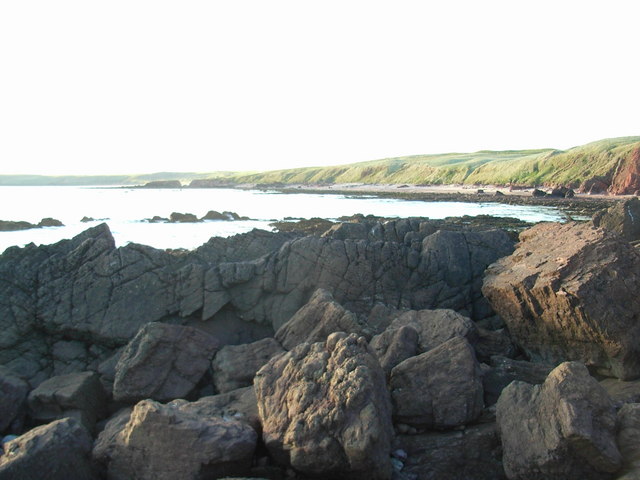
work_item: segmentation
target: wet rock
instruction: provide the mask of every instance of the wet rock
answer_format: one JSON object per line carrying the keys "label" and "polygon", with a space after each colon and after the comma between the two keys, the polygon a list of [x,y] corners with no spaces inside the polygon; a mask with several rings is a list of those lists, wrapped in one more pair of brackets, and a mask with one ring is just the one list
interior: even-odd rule
{"label": "wet rock", "polygon": [[483,377],[484,396],[486,405],[492,405],[496,403],[502,391],[513,381],[521,381],[530,384],[542,384],[554,367],[547,365],[518,360],[514,360],[503,356],[492,356],[490,360],[490,368],[484,372]]}
{"label": "wet rock", "polygon": [[374,336],[370,342],[370,345],[377,357],[387,377],[390,375],[393,368],[403,361],[418,354],[418,346],[419,336],[416,330],[410,326],[400,326],[402,327],[386,330],[381,334]]}
{"label": "wet rock", "polygon": [[521,241],[513,255],[501,259],[487,270],[483,291],[496,311],[505,321],[512,338],[534,361],[555,365],[565,360],[579,360],[608,374],[625,380],[640,377],[640,304],[635,299],[640,288],[640,253],[628,243],[613,233],[585,224],[570,223],[562,224],[539,224],[520,235]]}
{"label": "wet rock", "polygon": [[25,408],[25,403],[29,389],[29,384],[6,367],[0,366],[0,433],[7,431],[15,433],[19,431],[21,426]]}
{"label": "wet rock", "polygon": [[277,340],[270,338],[266,338],[253,343],[240,345],[228,345],[219,349],[212,362],[214,384],[218,392],[222,393],[252,385],[256,372],[274,356],[285,351]]}
{"label": "wet rock", "polygon": [[360,223],[352,223],[347,222],[334,225],[325,232],[322,236],[342,240],[350,239],[353,240],[366,240],[368,237],[368,230],[367,225]]}
{"label": "wet rock", "polygon": [[584,365],[578,362],[565,362],[553,370],[542,385],[534,386],[521,382],[512,382],[502,393],[497,404],[497,421],[504,451],[503,462],[508,478],[512,480],[539,478],[560,478],[568,480],[609,478],[621,467],[621,457],[615,442],[616,415],[614,405],[602,387],[589,374]]}
{"label": "wet rock", "polygon": [[285,354],[274,358],[258,372],[254,382],[259,411],[263,426],[263,439],[270,453],[279,463],[290,466],[304,474],[327,478],[376,479],[389,479],[391,475],[390,459],[392,430],[390,401],[383,372],[364,338],[335,332],[328,337],[326,343],[302,344]]}
{"label": "wet rock", "polygon": [[107,396],[99,380],[99,375],[93,372],[82,372],[53,377],[43,382],[29,394],[28,399],[29,410],[33,418],[42,421],[49,421],[66,417],[72,417],[78,420],[90,431],[94,430],[95,423],[106,415],[107,409]]}
{"label": "wet rock", "polygon": [[428,433],[417,435],[399,435],[395,441],[395,445],[405,451],[407,456],[402,473],[406,475],[415,475],[417,479],[424,480],[497,480],[506,479],[501,461],[502,454],[500,442],[495,423],[476,425],[460,431]]}
{"label": "wet rock", "polygon": [[318,289],[311,298],[308,303],[293,315],[285,324],[281,326],[275,334],[275,338],[285,349],[289,350],[303,342],[312,343],[323,341],[333,332],[342,332],[353,333],[370,338],[371,332],[366,323],[359,321],[355,314],[345,309],[335,301],[330,293],[323,289]]}
{"label": "wet rock", "polygon": [[184,397],[189,394],[208,369],[212,358],[220,346],[219,342],[213,337],[202,331],[194,328],[153,322],[144,326],[122,352],[116,367],[116,373],[113,390],[114,399],[118,401],[136,402],[141,399],[150,398],[161,401],[166,401]]}
{"label": "wet rock", "polygon": [[248,426],[236,421],[213,417],[204,417],[184,412],[174,405],[163,405],[151,400],[144,400],[135,406],[127,423],[119,433],[113,435],[114,428],[105,429],[98,439],[93,454],[95,460],[106,466],[109,479],[121,479],[160,480],[214,478],[243,473],[249,470],[257,439],[256,432]]}
{"label": "wet rock", "polygon": [[464,337],[456,337],[425,353],[408,359],[395,367],[391,373],[390,386],[394,409],[394,419],[398,422],[421,428],[440,429],[451,428],[467,424],[478,418],[483,408],[483,391],[481,370],[472,347]]}
{"label": "wet rock", "polygon": [[600,227],[617,233],[628,241],[635,241],[640,239],[640,200],[636,197],[623,202],[616,202],[606,210],[602,210],[596,213],[592,218],[592,222],[595,227]]}
{"label": "wet rock", "polygon": [[475,344],[478,338],[477,326],[469,318],[449,309],[437,309],[435,310],[422,310],[418,311],[412,310],[401,314],[394,320],[388,328],[393,329],[405,326],[410,326],[416,330],[419,336],[418,349],[420,353],[426,352],[440,345],[453,338],[458,336],[466,338],[471,344]]}
{"label": "wet rock", "polygon": [[78,422],[69,417],[35,428],[4,445],[4,455],[0,455],[0,480],[34,479],[60,480],[81,479],[92,480],[98,478],[90,462],[90,454],[92,446],[92,440],[86,429]]}

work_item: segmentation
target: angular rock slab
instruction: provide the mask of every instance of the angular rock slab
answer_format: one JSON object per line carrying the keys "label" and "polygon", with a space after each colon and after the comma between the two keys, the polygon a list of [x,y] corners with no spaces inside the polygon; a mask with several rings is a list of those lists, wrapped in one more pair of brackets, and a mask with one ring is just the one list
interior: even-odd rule
{"label": "angular rock slab", "polygon": [[195,386],[210,366],[211,359],[220,346],[216,338],[200,330],[190,327],[152,322],[144,326],[130,342],[122,353],[116,367],[116,373],[113,390],[114,399],[118,401],[134,402],[147,398],[163,401],[167,401],[186,396]]}
{"label": "angular rock slab", "polygon": [[99,437],[93,452],[94,460],[107,465],[108,478],[115,480],[135,479],[142,480],[161,480],[215,478],[248,471],[256,445],[257,433],[250,427],[240,422],[214,417],[209,418],[184,412],[175,405],[163,405],[151,400],[144,400],[135,406],[124,428],[114,435],[114,429],[123,422],[127,412],[115,417]]}
{"label": "angular rock slab", "polygon": [[24,409],[25,402],[29,390],[29,386],[27,382],[15,374],[8,368],[0,366],[0,434],[8,429],[15,420],[19,418],[21,413]]}
{"label": "angular rock slab", "polygon": [[257,373],[254,383],[260,416],[263,424],[263,438],[270,453],[278,462],[290,466],[304,474],[332,478],[387,480],[391,477],[390,450],[393,431],[391,420],[391,406],[383,372],[364,338],[342,333],[335,333],[329,336],[326,343],[302,344],[285,354],[274,358]]}
{"label": "angular rock slab", "polygon": [[446,429],[467,424],[479,417],[483,408],[483,393],[482,374],[473,349],[464,337],[456,337],[430,351],[408,359],[396,366],[391,373],[390,386],[394,409],[394,417],[398,422],[422,428]]}
{"label": "angular rock slab", "polygon": [[92,444],[92,440],[86,429],[76,419],[66,418],[33,429],[6,444],[4,454],[0,456],[0,480],[34,480],[38,479],[55,480],[90,480],[98,478],[90,462],[90,455]]}
{"label": "angular rock slab", "polygon": [[289,350],[302,343],[324,342],[331,333],[338,332],[354,333],[358,335],[371,336],[368,326],[357,319],[356,315],[342,307],[327,290],[317,289],[307,304],[299,310],[284,324],[275,332],[275,337],[285,349]]}
{"label": "angular rock slab", "polygon": [[239,388],[251,386],[256,372],[274,356],[285,351],[277,340],[269,337],[249,344],[237,345],[227,345],[219,350],[212,361],[213,379],[215,387],[219,393],[225,393]]}
{"label": "angular rock slab", "polygon": [[566,360],[577,360],[624,380],[640,377],[640,303],[637,298],[640,287],[640,252],[615,234],[582,223],[553,224],[538,225],[520,234],[520,242],[512,256],[503,258],[488,268],[482,291],[505,322],[514,341],[522,347],[533,360],[554,365]]}
{"label": "angular rock slab", "polygon": [[497,421],[503,447],[503,462],[508,478],[512,480],[547,479],[562,479],[569,480],[610,478],[621,466],[621,456],[615,441],[616,412],[613,403],[604,390],[589,373],[585,366],[578,362],[565,362],[553,370],[542,385],[533,386],[519,381],[512,382],[502,393],[497,403]]}
{"label": "angular rock slab", "polygon": [[80,372],[50,378],[41,384],[28,395],[28,404],[32,417],[38,420],[51,420],[71,416],[78,419],[90,430],[94,428],[96,421],[104,417],[107,411],[107,396],[99,379],[99,375],[93,372]]}

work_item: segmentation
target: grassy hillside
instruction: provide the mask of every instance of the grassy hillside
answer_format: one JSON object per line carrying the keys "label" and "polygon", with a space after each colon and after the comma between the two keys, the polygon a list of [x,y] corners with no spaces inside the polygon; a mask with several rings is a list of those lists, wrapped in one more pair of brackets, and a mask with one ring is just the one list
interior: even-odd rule
{"label": "grassy hillside", "polygon": [[434,155],[420,155],[385,159],[332,167],[303,168],[233,176],[231,180],[241,183],[283,183],[287,184],[304,183],[358,183],[373,184],[377,183],[396,184],[406,183],[415,184],[465,184],[570,185],[577,188],[584,181],[597,176],[612,176],[618,164],[628,157],[634,149],[640,148],[640,137],[623,137],[599,141],[565,151],[551,149],[506,151],[481,151],[473,153],[453,153]]}
{"label": "grassy hillside", "polygon": [[[528,186],[541,185],[566,185],[578,189],[585,181],[596,178],[602,179],[606,186],[614,183],[617,174],[637,171],[640,178],[640,164],[635,171],[634,166],[640,156],[640,136],[602,140],[563,151],[551,149],[532,150],[482,151],[471,153],[452,153],[432,155],[418,155],[383,159],[331,167],[314,167],[251,173],[213,172],[208,173],[164,172],[140,175],[86,176],[64,176],[54,177],[27,175],[0,175],[0,185],[139,185],[156,180],[180,180],[184,185],[193,180],[216,179],[211,185],[247,183],[264,184],[324,184],[347,183],[385,184],[508,184]],[[636,188],[633,182],[629,189]]]}

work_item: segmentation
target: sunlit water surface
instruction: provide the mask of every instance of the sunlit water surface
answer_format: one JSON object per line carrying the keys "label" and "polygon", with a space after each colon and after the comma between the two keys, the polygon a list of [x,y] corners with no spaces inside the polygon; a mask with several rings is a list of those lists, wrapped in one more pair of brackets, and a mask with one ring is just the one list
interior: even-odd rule
{"label": "sunlit water surface", "polygon": [[[224,189],[160,189],[81,187],[0,187],[0,220],[20,220],[36,223],[48,216],[64,222],[65,227],[51,227],[11,232],[0,232],[0,252],[13,245],[23,246],[31,242],[38,244],[50,244],[73,236],[92,226],[107,222],[119,247],[132,241],[160,248],[194,248],[204,243],[212,236],[225,237],[259,228],[270,230],[269,222],[288,218],[306,218],[317,217],[331,219],[358,213],[389,217],[426,217],[437,219],[454,216],[487,214],[495,216],[514,217],[531,222],[546,221],[563,221],[564,217],[557,208],[545,206],[521,206],[496,203],[430,202],[362,197],[349,197],[331,194],[283,194],[272,191],[255,191]],[[192,213],[201,218],[210,210],[232,211],[252,219],[245,221],[208,221],[201,223],[150,223],[143,221],[154,216],[169,217],[172,212]],[[85,223],[79,221],[86,216],[98,220]]]}

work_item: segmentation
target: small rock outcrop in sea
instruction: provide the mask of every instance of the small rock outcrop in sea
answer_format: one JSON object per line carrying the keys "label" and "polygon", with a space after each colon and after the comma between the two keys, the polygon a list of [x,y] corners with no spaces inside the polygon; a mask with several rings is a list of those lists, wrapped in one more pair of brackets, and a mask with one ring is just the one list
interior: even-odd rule
{"label": "small rock outcrop in sea", "polygon": [[504,451],[503,462],[509,480],[527,480],[533,478],[553,478],[571,480],[596,479],[607,478],[621,468],[622,459],[615,442],[616,414],[614,405],[602,387],[589,374],[584,365],[578,362],[566,362],[554,369],[541,386],[534,386],[521,382],[512,382],[502,393],[497,404],[497,421]]}
{"label": "small rock outcrop in sea", "polygon": [[157,180],[155,181],[148,182],[142,187],[146,188],[167,189],[178,189],[182,188],[182,183],[178,180]]}
{"label": "small rock outcrop in sea", "polygon": [[33,224],[29,222],[23,221],[16,221],[0,220],[0,231],[16,231],[23,230],[46,227],[59,227],[65,225],[59,220],[51,218],[44,218],[37,224]]}
{"label": "small rock outcrop in sea", "polygon": [[484,281],[483,292],[506,323],[513,339],[532,359],[553,365],[566,360],[578,360],[607,374],[623,379],[631,379],[640,376],[640,304],[635,300],[640,287],[640,252],[617,235],[587,224],[568,223],[564,224],[541,224],[521,234],[521,241],[512,255],[503,258],[489,268]]}
{"label": "small rock outcrop in sea", "polygon": [[324,342],[301,344],[288,353],[273,359],[258,372],[254,381],[260,416],[263,424],[263,439],[271,455],[279,462],[305,474],[330,478],[373,479],[387,480],[391,478],[390,448],[393,433],[390,402],[384,374],[364,338],[335,332]]}

